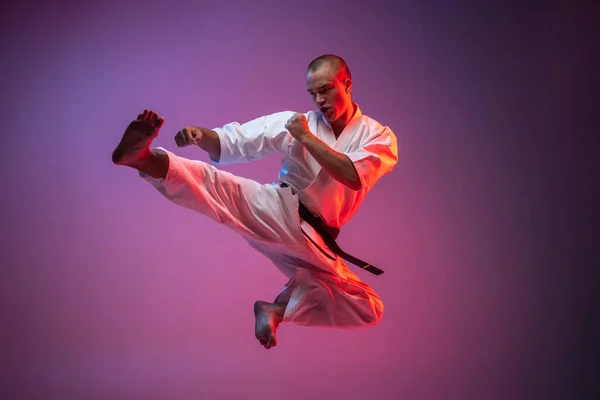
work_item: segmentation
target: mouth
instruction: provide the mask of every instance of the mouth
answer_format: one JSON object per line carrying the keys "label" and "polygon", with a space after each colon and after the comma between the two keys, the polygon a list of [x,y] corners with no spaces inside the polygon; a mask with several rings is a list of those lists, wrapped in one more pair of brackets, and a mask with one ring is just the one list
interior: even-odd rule
{"label": "mouth", "polygon": [[331,111],[331,108],[327,107],[321,107],[320,110],[324,117],[325,116],[328,117]]}

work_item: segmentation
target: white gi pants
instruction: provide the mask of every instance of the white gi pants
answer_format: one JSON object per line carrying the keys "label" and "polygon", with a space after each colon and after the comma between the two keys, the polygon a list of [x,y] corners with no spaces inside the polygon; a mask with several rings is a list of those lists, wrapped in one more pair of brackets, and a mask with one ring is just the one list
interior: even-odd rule
{"label": "white gi pants", "polygon": [[[162,148],[158,148],[169,156],[169,168],[165,179],[156,179],[140,172],[140,176],[152,185],[169,200],[178,205],[198,212],[238,232],[254,248],[268,258],[289,280],[275,300],[278,304],[287,303],[283,321],[309,326],[320,326],[346,328],[357,328],[375,325],[381,320],[384,307],[378,295],[351,271],[341,258],[332,253],[312,227],[298,217],[298,199],[289,188],[284,188],[271,184],[263,184],[220,170],[208,163],[182,158]],[[326,251],[330,257],[325,255],[316,246]],[[302,229],[309,235],[309,240],[303,235]]]}

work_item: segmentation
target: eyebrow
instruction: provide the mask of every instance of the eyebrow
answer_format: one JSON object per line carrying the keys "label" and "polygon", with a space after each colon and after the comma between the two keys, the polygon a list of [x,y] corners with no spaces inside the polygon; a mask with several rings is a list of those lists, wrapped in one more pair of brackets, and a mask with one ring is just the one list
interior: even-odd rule
{"label": "eyebrow", "polygon": [[[329,82],[329,83],[324,84],[320,86],[317,88],[316,89],[316,90],[320,90],[326,87],[332,86],[333,82]],[[311,89],[307,89],[308,92],[310,93],[312,90]]]}

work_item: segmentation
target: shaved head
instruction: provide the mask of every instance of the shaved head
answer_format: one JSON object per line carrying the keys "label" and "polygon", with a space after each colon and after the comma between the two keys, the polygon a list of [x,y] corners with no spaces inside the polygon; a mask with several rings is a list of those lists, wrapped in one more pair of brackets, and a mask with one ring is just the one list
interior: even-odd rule
{"label": "shaved head", "polygon": [[351,74],[349,69],[345,61],[339,56],[332,54],[324,54],[311,61],[307,69],[307,72],[313,72],[317,70],[325,64],[328,64],[335,67],[338,76],[341,80],[346,79],[351,79]]}
{"label": "shaved head", "polygon": [[332,54],[323,54],[309,63],[306,74],[308,92],[317,106],[322,116],[332,127],[336,135],[339,135],[343,129],[348,123],[354,114],[356,109],[352,97],[352,81],[349,69],[345,61],[339,56]]}

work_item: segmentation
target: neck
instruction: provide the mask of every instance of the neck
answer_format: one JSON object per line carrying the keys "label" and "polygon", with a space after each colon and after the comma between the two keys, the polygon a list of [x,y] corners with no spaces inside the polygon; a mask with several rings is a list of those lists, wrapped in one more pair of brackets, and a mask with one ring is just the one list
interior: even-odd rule
{"label": "neck", "polygon": [[342,115],[341,117],[331,123],[331,126],[336,138],[339,136],[350,121],[354,115],[356,111],[356,107],[353,103]]}

